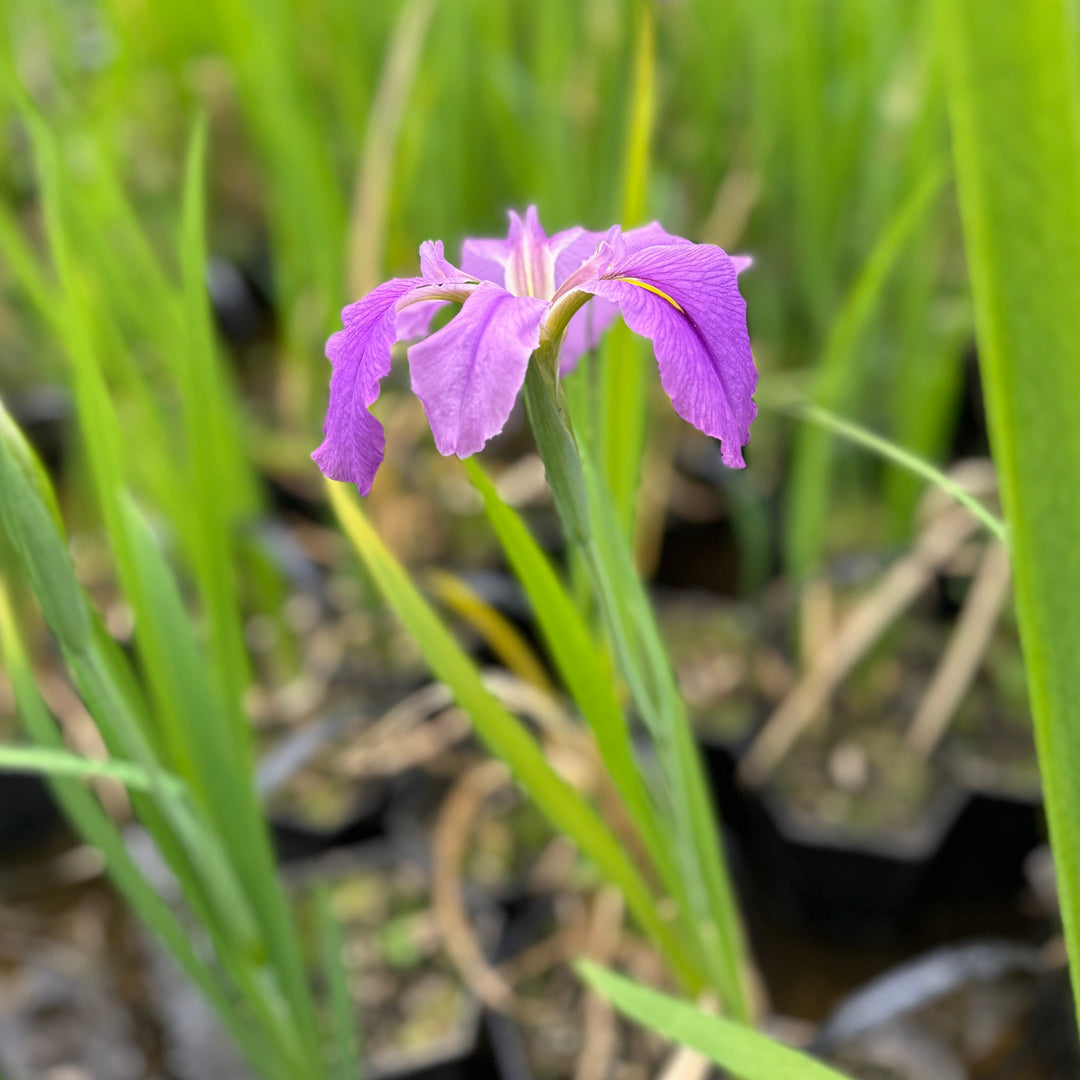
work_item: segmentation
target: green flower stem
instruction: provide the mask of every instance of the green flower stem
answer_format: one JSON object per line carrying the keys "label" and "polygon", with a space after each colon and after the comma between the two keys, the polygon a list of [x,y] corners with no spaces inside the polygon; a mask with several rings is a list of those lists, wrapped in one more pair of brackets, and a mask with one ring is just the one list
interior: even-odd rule
{"label": "green flower stem", "polygon": [[568,542],[583,549],[588,545],[590,536],[588,501],[585,483],[565,401],[557,374],[557,352],[549,346],[543,346],[534,353],[527,370],[525,385],[525,401],[529,419],[545,468],[556,506]]}
{"label": "green flower stem", "polygon": [[546,343],[532,356],[525,382],[525,399],[529,418],[568,542],[580,552],[615,651],[617,663],[656,747],[672,817],[669,826],[681,871],[678,903],[691,917],[712,982],[730,1015],[748,1020],[750,1010],[743,978],[745,967],[742,931],[700,760],[688,722],[644,588],[634,570],[627,541],[601,481],[577,444],[558,380],[557,350]]}

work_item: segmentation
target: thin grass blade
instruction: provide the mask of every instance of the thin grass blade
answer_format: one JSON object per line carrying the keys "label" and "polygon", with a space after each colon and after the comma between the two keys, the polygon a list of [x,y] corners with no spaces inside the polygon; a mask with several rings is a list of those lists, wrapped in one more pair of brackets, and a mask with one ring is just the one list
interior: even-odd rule
{"label": "thin grass blade", "polygon": [[974,514],[991,534],[1003,541],[1007,541],[1006,524],[983,503],[947,474],[917,454],[866,428],[817,405],[799,400],[777,406],[791,414],[864,448],[897,465],[911,476],[921,479],[939,488]]}
{"label": "thin grass blade", "polygon": [[[66,815],[83,837],[103,854],[111,879],[149,929],[156,934],[217,1013],[258,1074],[267,1080],[290,1080],[283,1062],[222,983],[217,972],[203,958],[183,928],[131,858],[121,836],[94,796],[81,782],[53,776],[51,786]],[[0,643],[4,664],[13,684],[22,723],[40,748],[55,754],[65,754],[61,735],[38,690],[21,637],[6,583],[0,576]]]}
{"label": "thin grass blade", "polygon": [[618,1011],[640,1024],[675,1042],[694,1049],[735,1076],[748,1080],[847,1080],[842,1074],[798,1051],[781,1044],[747,1026],[703,1012],[691,1004],[650,989],[588,961],[581,961],[575,967],[584,981],[610,1001]]}
{"label": "thin grass blade", "polygon": [[[950,173],[945,162],[938,160],[927,169],[897,209],[878,240],[835,321],[815,376],[811,400],[827,409],[850,406],[859,377],[857,344],[878,308],[885,285],[909,238],[928,212]],[[784,546],[788,571],[800,580],[816,571],[824,550],[832,470],[832,444],[830,432],[809,426],[800,433],[792,456],[793,472],[788,481],[788,510]]]}

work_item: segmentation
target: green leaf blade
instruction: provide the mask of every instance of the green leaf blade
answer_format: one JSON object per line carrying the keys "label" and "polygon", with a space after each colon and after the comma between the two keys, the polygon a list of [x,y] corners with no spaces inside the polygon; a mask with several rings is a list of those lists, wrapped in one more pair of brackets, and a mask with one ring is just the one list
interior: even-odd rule
{"label": "green leaf blade", "polygon": [[611,881],[621,889],[634,916],[668,958],[679,977],[693,988],[702,984],[697,959],[689,955],[666,921],[658,913],[653,895],[634,864],[591,805],[551,767],[535,739],[519,720],[506,711],[485,687],[476,668],[382,542],[344,485],[327,481],[330,500],[347,536],[391,607],[418,644],[432,672],[451,689],[459,705],[468,713],[480,738],[509,768],[518,782],[556,829],[568,835]]}
{"label": "green leaf blade", "polygon": [[976,308],[976,327],[991,439],[1005,516],[1010,529],[1016,600],[1063,916],[1075,987],[1080,988],[1080,645],[1080,503],[1075,494],[1080,468],[1080,306],[1075,301],[1080,272],[1080,102],[1076,12],[1065,0],[937,0],[937,15],[944,53],[962,221]]}
{"label": "green leaf blade", "polygon": [[637,1022],[676,1042],[695,1050],[743,1080],[847,1080],[842,1074],[796,1050],[781,1044],[745,1025],[703,1012],[691,1004],[650,989],[588,961],[577,964],[577,971],[587,983],[612,1002],[616,1009]]}
{"label": "green leaf blade", "polygon": [[500,498],[493,484],[474,458],[464,462],[468,475],[484,501],[486,512],[509,562],[529,598],[546,645],[566,685],[593,732],[602,757],[663,879],[670,886],[676,872],[630,742],[628,723],[614,691],[615,672],[594,641],[577,607],[519,515]]}

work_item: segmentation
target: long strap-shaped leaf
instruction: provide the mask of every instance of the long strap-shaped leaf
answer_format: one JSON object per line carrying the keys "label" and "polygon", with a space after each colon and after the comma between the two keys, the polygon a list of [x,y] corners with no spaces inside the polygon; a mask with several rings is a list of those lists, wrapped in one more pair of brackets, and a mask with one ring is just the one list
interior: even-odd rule
{"label": "long strap-shaped leaf", "polygon": [[[288,925],[282,926],[272,906],[276,902],[283,920],[288,918],[272,864],[261,817],[249,832],[246,849],[257,855],[260,843],[266,846],[268,867],[246,896],[229,851],[198,805],[176,796],[176,788],[155,749],[145,703],[125,659],[91,612],[75,576],[60,529],[50,510],[49,484],[23,437],[0,404],[0,526],[39,599],[45,618],[58,638],[74,682],[113,756],[130,760],[147,780],[150,793],[131,792],[138,814],[175,873],[186,898],[210,936],[222,962],[259,1022],[262,1040],[273,1044],[287,1076],[319,1076],[317,1032],[296,942]],[[117,511],[115,523],[133,551],[147,535],[137,515]],[[241,773],[233,795],[234,815],[242,812],[240,783],[251,786]],[[84,800],[72,804],[80,828],[86,818]],[[267,963],[267,948],[282,956],[275,973]],[[311,1019],[309,1033],[299,1028],[306,1000]],[[177,614],[170,622],[174,646],[183,623]],[[28,718],[34,710],[25,691],[19,705]],[[44,737],[45,724],[30,731],[37,741],[57,742]],[[152,604],[142,609],[150,623],[158,613]],[[157,591],[157,601],[168,606],[169,593]],[[267,929],[259,935],[254,917],[261,917]],[[281,975],[281,995],[269,974]],[[139,535],[127,532],[129,526],[139,526]],[[295,955],[295,976],[287,965]],[[140,556],[145,562],[152,544]],[[190,664],[186,677],[195,678]]]}
{"label": "long strap-shaped leaf", "polygon": [[415,639],[434,674],[450,688],[461,707],[469,714],[478,735],[495,755],[505,762],[533,802],[557,829],[573,840],[609,880],[621,889],[634,916],[666,956],[675,972],[691,988],[700,988],[702,981],[697,958],[690,956],[657,911],[655,899],[633,862],[591,805],[551,767],[535,739],[518,719],[508,713],[484,686],[474,663],[467,656],[375,532],[345,485],[327,481],[330,500],[344,530],[387,601]]}
{"label": "long strap-shaped leaf", "polygon": [[692,1048],[744,1080],[847,1080],[843,1075],[798,1051],[783,1045],[743,1024],[703,1012],[694,1006],[643,986],[590,962],[580,962],[577,971],[591,986],[611,1001],[615,1008],[637,1022],[672,1040]]}
{"label": "long strap-shaped leaf", "polygon": [[675,863],[658,824],[659,818],[634,755],[627,722],[615,692],[615,671],[589,632],[587,624],[543,552],[518,514],[499,497],[494,485],[474,458],[463,462],[470,479],[484,500],[486,512],[507,558],[529,598],[546,645],[566,685],[593,732],[601,755],[667,888],[677,891]]}
{"label": "long strap-shaped leaf", "polygon": [[[223,1022],[263,1080],[289,1080],[290,1075],[283,1059],[224,987],[215,970],[207,962],[169,908],[132,859],[118,830],[90,791],[77,780],[64,778],[51,769],[51,786],[66,814],[82,835],[101,852],[113,882],[149,928],[158,936],[186,973],[220,1015]],[[34,752],[67,756],[60,733],[36,686],[11,605],[5,581],[0,574],[0,654],[12,682],[23,725],[40,747]],[[138,770],[149,786],[154,783],[144,771]]]}
{"label": "long strap-shaped leaf", "polygon": [[1080,987],[1080,517],[1077,481],[1080,476],[1080,117],[1075,5],[1066,0],[938,0],[961,211],[974,296],[981,369],[987,398],[991,438],[1011,540],[1018,612],[1074,987]]}
{"label": "long strap-shaped leaf", "polygon": [[153,793],[162,782],[180,794],[183,790],[183,785],[179,778],[165,774],[156,781],[144,770],[129,762],[117,759],[101,760],[86,758],[68,751],[47,747],[12,745],[0,745],[0,772],[33,773],[48,777],[82,779],[105,778],[116,780],[130,789]]}

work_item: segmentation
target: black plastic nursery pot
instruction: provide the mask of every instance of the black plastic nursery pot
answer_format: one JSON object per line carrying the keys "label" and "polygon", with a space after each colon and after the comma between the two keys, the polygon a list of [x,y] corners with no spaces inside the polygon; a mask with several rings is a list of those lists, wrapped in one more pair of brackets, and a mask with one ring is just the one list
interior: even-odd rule
{"label": "black plastic nursery pot", "polygon": [[61,471],[70,446],[74,411],[70,392],[64,387],[46,384],[24,392],[12,395],[8,404],[14,418],[40,457],[46,468],[54,474]]}
{"label": "black plastic nursery pot", "polygon": [[0,855],[24,852],[48,840],[63,828],[63,818],[46,781],[38,774],[7,773],[0,776]]}
{"label": "black plastic nursery pot", "polygon": [[[522,1030],[514,1019],[504,1014],[488,1011],[484,1019],[485,1038],[498,1077],[502,1080],[550,1080],[554,1077],[561,1079],[573,1075],[573,1056],[563,1066],[556,1069],[537,1067],[530,1063],[529,1052]],[[646,1069],[649,1077],[658,1076],[667,1055],[667,1047],[660,1038],[629,1022],[620,1020],[620,1039],[649,1039],[657,1044],[655,1050],[645,1057],[635,1056],[632,1051],[620,1059],[624,1066],[628,1062]],[[536,1037],[554,1042],[560,1040],[557,1026],[544,1029]],[[621,1075],[616,1065],[611,1075]]]}
{"label": "black plastic nursery pot", "polygon": [[865,835],[853,834],[797,816],[767,787],[759,793],[745,794],[742,810],[737,816],[741,850],[758,891],[779,917],[825,936],[844,940],[887,941],[902,932],[916,913],[931,883],[941,849],[967,801],[966,793],[954,788],[944,789],[927,808],[920,822],[911,828]]}
{"label": "black plastic nursery pot", "polygon": [[382,796],[373,795],[370,802],[357,807],[356,811],[334,825],[321,828],[285,814],[269,816],[269,821],[274,847],[280,861],[288,863],[307,858],[329,850],[375,839],[383,835]]}
{"label": "black plastic nursery pot", "polygon": [[535,1080],[520,1033],[512,1018],[502,1013],[488,1011],[484,1017],[485,1038],[489,1047],[497,1076],[502,1080]]}
{"label": "black plastic nursery pot", "polygon": [[357,781],[354,786],[353,797],[345,811],[331,820],[313,821],[286,809],[271,809],[267,816],[275,851],[281,863],[290,863],[313,857],[328,851],[379,839],[385,835],[385,816],[387,804],[387,786],[379,782]]}
{"label": "black plastic nursery pot", "polygon": [[1038,793],[1009,793],[990,790],[971,790],[963,807],[941,848],[933,868],[936,894],[954,898],[959,902],[972,898],[984,899],[1018,893],[1025,885],[1024,864],[1029,854],[1047,839],[1043,801]]}
{"label": "black plastic nursery pot", "polygon": [[[508,1014],[487,1009],[484,1016],[484,1036],[500,1080],[534,1080],[525,1046],[516,1023]],[[512,904],[495,955],[497,962],[510,960],[536,941],[553,918],[552,897],[538,896]]]}
{"label": "black plastic nursery pot", "polygon": [[1024,860],[1046,837],[1041,797],[1035,792],[1016,794],[949,783],[936,792],[913,827],[859,833],[798,815],[770,783],[758,790],[749,790],[737,780],[737,762],[746,742],[713,740],[699,740],[719,816],[734,838],[749,893],[767,904],[771,915],[787,923],[840,941],[888,942],[904,935],[915,919],[929,907],[961,906],[975,897],[983,904],[1013,897],[1024,887]]}
{"label": "black plastic nursery pot", "polygon": [[[484,1038],[501,1080],[553,1080],[574,1075],[578,1058],[584,1045],[583,1010],[584,990],[569,966],[559,963],[542,974],[526,980],[515,988],[539,1013],[527,1020],[487,1009],[484,1020]],[[616,1032],[606,1076],[659,1077],[662,1065],[669,1055],[671,1045],[663,1038],[633,1022],[616,1017]],[[540,944],[558,927],[558,899],[551,895],[537,895],[512,905],[495,959],[500,962],[510,961]],[[656,972],[642,977],[651,982],[656,976]],[[545,1000],[551,1009],[543,1010]]]}
{"label": "black plastic nursery pot", "polygon": [[478,1011],[476,1025],[468,1045],[457,1050],[437,1051],[429,1062],[403,1065],[400,1069],[385,1071],[374,1069],[368,1070],[363,1074],[371,1080],[507,1080],[507,1074],[502,1071],[490,1048],[490,1041],[487,1031],[481,1024],[480,1014]]}

